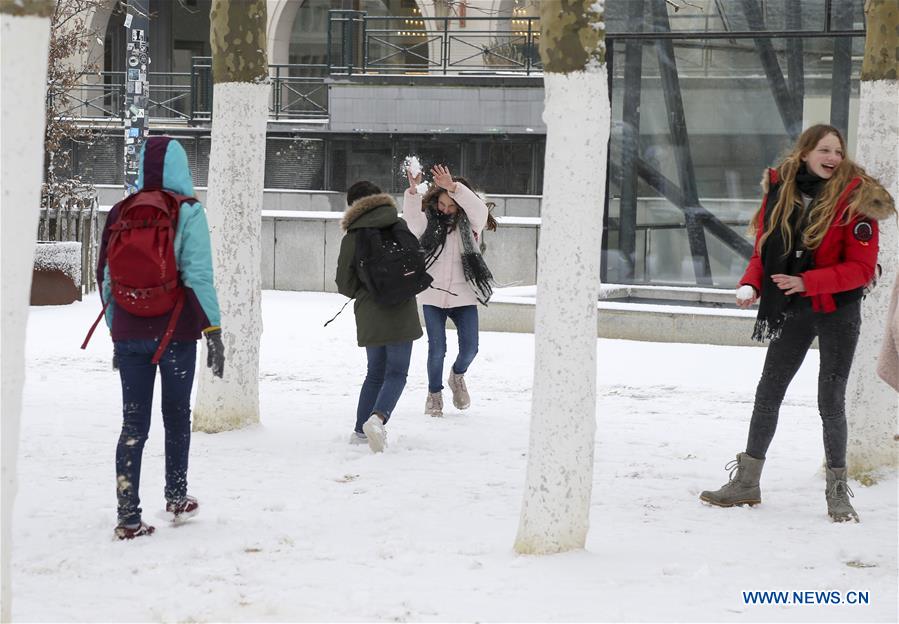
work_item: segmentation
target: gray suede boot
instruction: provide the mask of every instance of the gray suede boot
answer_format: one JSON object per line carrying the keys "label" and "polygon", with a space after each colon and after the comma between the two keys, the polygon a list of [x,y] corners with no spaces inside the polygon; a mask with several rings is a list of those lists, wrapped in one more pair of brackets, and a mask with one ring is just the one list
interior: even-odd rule
{"label": "gray suede boot", "polygon": [[434,417],[443,417],[443,403],[442,392],[439,391],[434,393],[429,392],[426,401],[425,409],[424,413]]}
{"label": "gray suede boot", "polygon": [[855,497],[847,482],[847,468],[831,468],[827,467],[826,472],[826,490],[825,490],[828,513],[834,522],[859,521],[859,517],[849,501],[849,497]]}
{"label": "gray suede boot", "polygon": [[452,398],[454,406],[460,410],[467,409],[472,402],[465,383],[464,374],[457,374],[451,370],[448,379],[448,385],[452,392]]}
{"label": "gray suede boot", "polygon": [[745,453],[739,453],[736,458],[725,466],[725,470],[730,470],[730,477],[729,482],[716,491],[703,491],[700,496],[701,500],[710,504],[723,507],[731,507],[737,505],[755,505],[761,502],[759,482],[765,460],[754,458]]}

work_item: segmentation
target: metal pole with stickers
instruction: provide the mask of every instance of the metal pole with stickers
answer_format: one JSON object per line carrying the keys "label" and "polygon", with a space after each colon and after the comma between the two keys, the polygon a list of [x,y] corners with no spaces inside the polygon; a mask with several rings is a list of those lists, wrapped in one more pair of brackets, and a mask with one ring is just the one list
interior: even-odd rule
{"label": "metal pole with stickers", "polygon": [[150,64],[149,49],[149,0],[130,0],[124,24],[127,31],[124,113],[125,140],[124,151],[124,176],[126,195],[136,192],[139,173],[139,157],[142,145],[149,133],[148,113],[149,93],[148,69]]}

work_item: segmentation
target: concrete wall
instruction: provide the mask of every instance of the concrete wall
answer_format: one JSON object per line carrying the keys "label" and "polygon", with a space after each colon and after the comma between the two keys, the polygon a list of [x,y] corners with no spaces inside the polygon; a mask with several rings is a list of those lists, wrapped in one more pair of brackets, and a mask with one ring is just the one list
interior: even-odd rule
{"label": "concrete wall", "polygon": [[[329,191],[266,189],[263,196],[263,210],[344,212],[346,206],[344,193]],[[518,195],[489,195],[489,200],[496,204],[493,214],[497,216],[539,217],[542,198],[538,196]],[[123,187],[116,185],[97,185],[100,206],[111,206],[123,198]],[[203,203],[206,198],[206,187],[195,187],[196,196]],[[398,205],[402,205],[402,195],[393,195]]]}
{"label": "concrete wall", "polygon": [[[264,210],[262,222],[262,289],[297,291],[336,292],[335,277],[340,244],[343,234],[339,226],[342,212],[299,212]],[[500,225],[496,232],[488,232],[483,236],[487,246],[484,257],[500,286],[520,284],[531,285],[536,283],[539,219],[510,219],[499,217]],[[109,205],[100,214],[102,229]]]}
{"label": "concrete wall", "polygon": [[[730,310],[720,314],[711,313],[707,310],[683,308],[599,302],[598,306],[597,337],[603,338],[641,341],[764,347],[768,345],[751,340],[755,316],[755,309],[739,315]],[[519,333],[534,333],[535,306],[533,301],[500,300],[492,302],[488,307],[479,309],[480,330]],[[818,348],[816,341],[812,348]]]}
{"label": "concrete wall", "polygon": [[[344,193],[332,191],[265,189],[263,199],[263,210],[305,211],[326,211],[343,212],[346,207]],[[488,200],[496,204],[493,212],[494,216],[541,217],[542,195],[512,195],[488,194]],[[683,214],[663,198],[641,197],[638,201],[637,223],[668,224],[683,223]],[[700,202],[715,215],[726,220],[748,220],[757,208],[759,202],[756,198],[748,200],[704,198]],[[118,185],[97,185],[100,206],[111,206],[123,197],[123,188]],[[610,216],[618,217],[618,199],[613,197],[610,206]],[[200,201],[206,201],[206,187],[195,187],[196,195]],[[398,194],[393,196],[399,206],[402,202],[402,196]]]}
{"label": "concrete wall", "polygon": [[[490,79],[490,83],[476,86],[444,84],[435,80],[434,86],[423,86],[419,77],[415,84],[364,84],[329,81],[329,128],[331,132],[414,133],[455,133],[472,134],[495,133],[529,133],[546,134],[546,127],[542,120],[544,101],[543,89],[533,87],[533,79],[518,79],[522,86],[502,85],[502,79]],[[478,80],[469,77],[468,82]]]}
{"label": "concrete wall", "polygon": [[[342,233],[339,227],[340,214],[302,213],[266,210],[263,214],[262,255],[263,289],[337,292],[334,281]],[[483,256],[501,285],[536,283],[538,225],[537,221],[517,220],[513,223],[503,223],[500,217],[501,224],[496,232],[488,232],[485,236],[487,248]]]}
{"label": "concrete wall", "polygon": [[[345,209],[345,194],[335,192],[267,189],[263,199],[264,223],[263,253],[271,255],[264,268],[273,287],[288,290],[330,290],[336,260],[327,264],[324,259],[340,241],[336,223],[329,229],[325,228],[323,219],[338,220]],[[536,284],[536,251],[539,238],[539,222],[542,200],[541,196],[492,195],[488,198],[495,203],[494,215],[504,221],[497,234],[488,233],[486,258],[500,285]],[[674,228],[647,233],[641,230],[637,242],[638,267],[655,281],[665,283],[692,283],[693,278],[686,229]],[[745,269],[746,261],[709,234],[707,239],[714,276],[717,284],[728,287],[735,284]],[[641,198],[638,203],[638,223],[661,225],[682,223],[683,215],[664,200],[657,198]],[[713,199],[702,201],[713,213],[732,221],[747,221],[756,207],[756,201]],[[122,190],[118,186],[98,186],[101,206],[110,206],[121,198]],[[614,282],[619,279],[619,263],[610,255],[608,262],[608,280]],[[206,188],[196,188],[196,194],[201,201],[205,200]],[[617,200],[612,199],[612,218],[617,217]],[[395,195],[396,204],[402,205],[402,196]],[[745,232],[745,226],[734,226],[738,232]],[[315,259],[297,254],[315,254]],[[295,272],[301,268],[307,272],[301,275]]]}

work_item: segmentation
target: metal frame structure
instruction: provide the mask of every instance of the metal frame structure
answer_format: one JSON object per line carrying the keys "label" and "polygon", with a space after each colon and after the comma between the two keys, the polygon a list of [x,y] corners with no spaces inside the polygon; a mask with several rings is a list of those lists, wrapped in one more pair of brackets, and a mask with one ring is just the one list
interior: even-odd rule
{"label": "metal frame structure", "polygon": [[[628,33],[607,33],[607,59],[611,97],[613,72],[617,47],[624,46],[624,72],[622,152],[621,167],[615,167],[610,153],[608,174],[622,179],[618,221],[619,249],[624,262],[622,280],[635,279],[636,230],[642,229],[637,223],[637,182],[640,178],[682,212],[692,257],[696,283],[710,286],[713,282],[705,233],[711,234],[739,255],[748,259],[753,251],[751,243],[701,205],[698,194],[674,49],[674,41],[726,39],[730,40],[749,39],[753,40],[787,134],[794,140],[802,131],[803,81],[802,40],[809,38],[831,38],[835,40],[832,95],[831,123],[845,133],[848,125],[851,55],[852,37],[864,37],[865,31],[849,30],[852,6],[845,2],[825,1],[826,15],[823,30],[801,30],[801,16],[797,11],[787,15],[787,24],[796,30],[766,30],[760,0],[740,0],[740,4],[751,30],[714,32],[696,31],[672,31],[665,0],[631,0],[628,4]],[[640,156],[639,135],[643,45],[655,46],[659,65],[669,128],[678,175],[678,182],[668,179]],[[787,57],[789,81],[785,79],[772,44],[772,39],[787,39]],[[607,251],[610,193],[607,183],[603,249]],[[651,11],[653,30],[643,31],[638,28],[644,19],[647,3]],[[601,278],[606,281],[608,265],[603,262]]]}

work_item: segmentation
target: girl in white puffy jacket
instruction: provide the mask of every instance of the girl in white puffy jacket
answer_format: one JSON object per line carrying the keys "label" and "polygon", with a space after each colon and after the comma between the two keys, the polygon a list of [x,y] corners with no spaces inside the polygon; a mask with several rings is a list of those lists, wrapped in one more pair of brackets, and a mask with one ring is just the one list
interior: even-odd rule
{"label": "girl in white puffy jacket", "polygon": [[458,332],[459,352],[452,366],[447,382],[453,394],[453,404],[458,409],[467,409],[471,402],[464,377],[478,350],[478,303],[486,305],[492,293],[493,278],[481,255],[481,239],[484,228],[495,229],[496,225],[485,203],[462,177],[453,177],[445,166],[437,165],[431,169],[434,185],[424,196],[417,191],[422,174],[414,176],[407,170],[409,186],[404,195],[403,215],[410,229],[421,240],[434,286],[419,295],[428,336],[428,395],[424,412],[433,416],[443,416],[442,377],[446,350],[446,319],[452,320]]}

